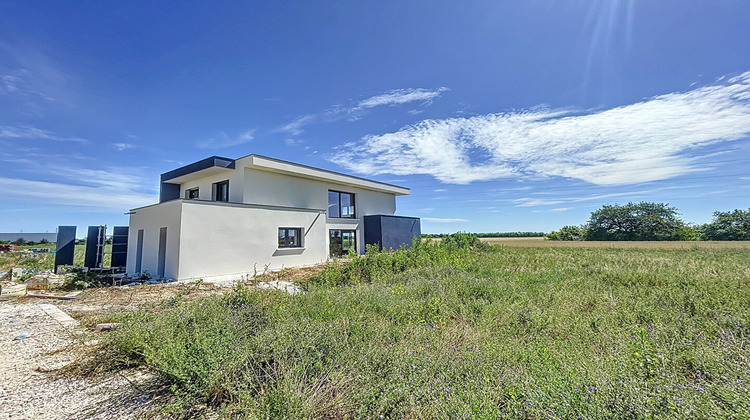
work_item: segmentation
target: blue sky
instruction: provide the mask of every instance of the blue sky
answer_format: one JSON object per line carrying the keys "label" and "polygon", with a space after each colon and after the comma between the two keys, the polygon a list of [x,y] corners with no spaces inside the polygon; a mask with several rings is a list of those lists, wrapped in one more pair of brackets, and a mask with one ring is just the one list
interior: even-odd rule
{"label": "blue sky", "polygon": [[357,2],[142,2],[0,2],[0,231],[53,231],[59,225],[95,225],[127,225],[126,210],[157,201],[159,174],[211,155],[235,158],[255,153],[410,187],[412,196],[398,198],[398,214],[422,217],[424,232],[550,231],[567,224],[580,224],[600,205],[645,200],[676,205],[686,222],[708,222],[713,211],[750,207],[750,1],[703,1],[587,0],[504,2],[500,1],[427,1]]}

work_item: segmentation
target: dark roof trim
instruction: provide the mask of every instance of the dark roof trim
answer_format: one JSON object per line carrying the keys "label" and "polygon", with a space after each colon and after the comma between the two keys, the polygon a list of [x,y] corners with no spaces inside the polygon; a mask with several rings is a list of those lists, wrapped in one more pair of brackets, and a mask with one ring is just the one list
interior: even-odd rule
{"label": "dark roof trim", "polygon": [[218,167],[230,169],[234,169],[235,165],[235,160],[227,158],[215,156],[213,156],[187,165],[162,174],[161,175],[161,183],[169,180],[205,169],[213,167]]}
{"label": "dark roof trim", "polygon": [[408,189],[408,188],[396,185],[361,177],[339,172],[334,171],[311,166],[289,161],[287,161],[257,154],[250,154],[238,159],[237,160],[252,156],[254,156],[278,162],[283,163],[299,166],[305,168],[311,169],[336,175],[344,176],[359,180],[371,182],[388,186],[392,187]]}

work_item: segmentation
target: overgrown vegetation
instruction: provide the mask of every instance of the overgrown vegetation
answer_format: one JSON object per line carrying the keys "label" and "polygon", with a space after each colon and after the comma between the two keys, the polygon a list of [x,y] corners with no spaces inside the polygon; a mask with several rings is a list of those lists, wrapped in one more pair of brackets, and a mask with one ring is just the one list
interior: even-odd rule
{"label": "overgrown vegetation", "polygon": [[480,241],[476,235],[464,233],[458,233],[450,235],[446,235],[438,242],[423,241],[418,238],[414,238],[412,245],[409,249],[402,248],[391,252],[380,252],[377,246],[368,246],[364,257],[358,257],[354,254],[349,256],[349,260],[343,263],[337,259],[327,263],[325,270],[320,274],[312,277],[304,284],[311,285],[345,285],[369,282],[416,267],[437,267],[450,266],[462,269],[468,269],[476,263],[477,251],[490,249],[488,245]]}
{"label": "overgrown vegetation", "polygon": [[750,364],[750,286],[750,251],[646,250],[550,248],[505,248],[478,253],[458,237],[454,245],[417,245],[412,253],[370,254],[340,265],[329,265],[324,274],[308,282],[306,293],[295,296],[268,290],[252,290],[239,286],[234,292],[195,301],[172,299],[156,307],[118,316],[125,325],[108,336],[94,365],[110,369],[141,365],[155,369],[171,387],[175,400],[165,411],[189,418],[205,407],[227,417],[270,418],[636,418],[740,418],[750,411]]}

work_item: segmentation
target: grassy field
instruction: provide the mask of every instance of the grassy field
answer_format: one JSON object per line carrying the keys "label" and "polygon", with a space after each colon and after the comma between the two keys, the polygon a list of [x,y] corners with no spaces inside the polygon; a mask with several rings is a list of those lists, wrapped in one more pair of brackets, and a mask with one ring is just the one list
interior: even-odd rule
{"label": "grassy field", "polygon": [[179,416],[191,417],[213,411],[225,417],[275,418],[747,418],[750,407],[750,251],[743,249],[643,249],[504,246],[479,252],[457,249],[424,252],[418,256],[379,257],[376,271],[358,261],[345,266],[371,277],[345,276],[340,265],[306,283],[307,292],[299,296],[241,288],[228,294],[187,302],[174,297],[154,307],[106,318],[125,322],[125,326],[107,337],[92,364],[98,369],[117,369],[127,366],[146,366],[157,371],[170,387],[174,400],[165,410]]}
{"label": "grassy field", "polygon": [[709,250],[740,249],[745,250],[750,249],[750,241],[552,241],[542,237],[533,237],[531,238],[480,238],[480,240],[489,244],[510,247],[543,247],[548,248],[552,247],[556,248],[560,247],[565,248],[611,248],[634,249],[690,249]]}
{"label": "grassy field", "polygon": [[[0,270],[7,270],[13,268],[32,268],[41,271],[54,270],[55,253],[40,253],[33,256],[19,253],[2,253],[0,256]],[[83,266],[85,253],[85,245],[76,245],[74,252],[74,265]],[[35,248],[48,248],[52,251],[56,251],[56,244],[50,244],[27,246],[20,246],[18,250],[25,250]],[[109,265],[111,261],[111,245],[105,245],[104,265],[105,267]]]}

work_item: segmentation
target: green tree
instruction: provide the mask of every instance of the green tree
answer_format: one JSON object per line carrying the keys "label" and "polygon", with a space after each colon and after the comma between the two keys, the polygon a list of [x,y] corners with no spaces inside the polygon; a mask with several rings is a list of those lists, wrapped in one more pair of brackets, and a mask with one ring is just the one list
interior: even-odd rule
{"label": "green tree", "polygon": [[732,211],[724,212],[717,211],[713,213],[713,218],[711,222],[703,226],[701,240],[713,240],[736,241],[741,240],[746,241],[750,240],[750,208],[747,210],[736,209]]}
{"label": "green tree", "polygon": [[581,227],[577,226],[569,225],[563,227],[558,231],[554,231],[547,235],[546,235],[548,239],[552,240],[569,241],[579,241],[583,239],[584,231]]}
{"label": "green tree", "polygon": [[21,237],[19,237],[15,242],[15,244],[21,246],[21,245],[25,245],[26,243],[25,239]]}
{"label": "green tree", "polygon": [[607,241],[647,241],[686,240],[685,223],[679,218],[677,209],[664,203],[641,202],[637,203],[630,202],[625,205],[605,205],[601,208],[591,213],[590,218],[584,228],[584,240]]}

